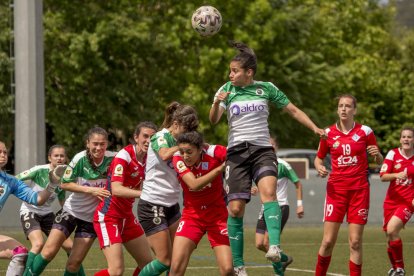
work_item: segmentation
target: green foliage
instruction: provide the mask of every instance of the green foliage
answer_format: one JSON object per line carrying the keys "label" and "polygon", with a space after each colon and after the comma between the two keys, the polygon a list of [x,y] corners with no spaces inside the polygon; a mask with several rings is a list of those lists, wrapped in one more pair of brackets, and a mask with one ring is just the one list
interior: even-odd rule
{"label": "green foliage", "polygon": [[[44,0],[46,120],[50,129],[51,143],[61,143],[69,146],[71,154],[83,148],[83,136],[90,127],[98,125],[129,137],[138,121],[149,120],[161,125],[165,106],[173,100],[194,105],[198,111],[202,129],[208,142],[225,144],[227,140],[227,127],[225,117],[218,125],[212,126],[207,119],[214,92],[228,79],[228,64],[236,52],[227,45],[229,39],[245,42],[255,50],[259,64],[256,79],[273,82],[285,92],[293,103],[303,110],[321,127],[326,127],[336,120],[335,96],[342,93],[352,93],[359,99],[357,120],[374,128],[383,151],[398,145],[398,133],[402,125],[412,122],[414,117],[413,104],[414,34],[406,30],[400,30],[393,22],[395,11],[393,6],[379,6],[376,0],[340,1],[296,0],[212,1],[208,3],[220,9],[224,22],[221,31],[213,37],[203,38],[191,29],[191,13],[205,2],[199,1],[79,1],[58,1]],[[8,19],[8,7],[3,4],[0,8],[0,115],[1,119],[0,136],[11,142],[13,128],[12,99],[10,92],[10,73]],[[271,108],[270,131],[278,135],[282,147],[317,147],[318,139],[314,134],[275,108]]]}

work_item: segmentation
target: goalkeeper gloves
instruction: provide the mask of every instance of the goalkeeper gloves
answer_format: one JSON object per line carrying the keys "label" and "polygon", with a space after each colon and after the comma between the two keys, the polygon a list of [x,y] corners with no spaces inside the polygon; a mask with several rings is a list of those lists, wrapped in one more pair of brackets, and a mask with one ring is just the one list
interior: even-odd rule
{"label": "goalkeeper gloves", "polygon": [[67,165],[57,165],[53,170],[49,171],[49,181],[50,181],[46,188],[50,193],[53,193],[55,190],[60,184],[61,177],[62,177],[66,169]]}

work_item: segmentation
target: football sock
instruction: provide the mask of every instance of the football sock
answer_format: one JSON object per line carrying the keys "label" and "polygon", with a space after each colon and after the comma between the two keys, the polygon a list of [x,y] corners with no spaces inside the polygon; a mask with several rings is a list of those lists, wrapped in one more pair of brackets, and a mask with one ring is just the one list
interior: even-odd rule
{"label": "football sock", "polygon": [[349,266],[350,276],[361,276],[362,266],[362,264],[356,265],[358,264],[356,264],[350,260],[349,261]]}
{"label": "football sock", "polygon": [[110,276],[109,271],[108,273],[108,269],[105,269],[101,270],[95,273],[94,276]]}
{"label": "football sock", "polygon": [[242,218],[233,217],[229,216],[227,221],[228,227],[228,233],[232,254],[234,267],[243,266],[244,264],[243,256],[244,242],[243,216]]}
{"label": "football sock", "polygon": [[24,273],[25,268],[25,264],[28,256],[28,252],[26,248],[23,246],[19,246],[13,249],[13,255],[6,272],[6,276],[10,276],[21,275]]}
{"label": "football sock", "polygon": [[281,252],[281,262],[287,262],[288,261],[288,257],[285,253]]}
{"label": "football sock", "polygon": [[78,274],[78,272],[70,272],[66,269],[65,268],[64,276],[77,276]]}
{"label": "football sock", "polygon": [[39,254],[34,258],[33,263],[31,269],[32,276],[33,275],[40,275],[44,270],[50,261],[47,260],[43,258],[44,257],[40,254]]}
{"label": "football sock", "polygon": [[144,266],[139,274],[141,276],[157,276],[161,274],[169,269],[169,266],[163,264],[159,261],[156,259]]}
{"label": "football sock", "polygon": [[389,243],[388,241],[387,253],[393,269],[397,268],[395,266],[395,261],[393,257],[392,250],[389,244]]}
{"label": "football sock", "polygon": [[331,260],[331,256],[325,256],[327,257],[320,256],[318,253],[318,259],[315,271],[315,276],[325,276],[327,273],[328,268]]}
{"label": "football sock", "polygon": [[25,268],[23,275],[24,276],[29,276],[30,274],[29,275],[29,270],[31,267],[35,258],[38,254],[31,252],[30,253],[29,251],[28,256],[26,263]]}
{"label": "football sock", "polygon": [[272,266],[275,273],[275,275],[282,276],[284,275],[282,264],[281,262],[272,262]]}
{"label": "football sock", "polygon": [[403,268],[404,270],[403,251],[403,247],[401,239],[400,239],[393,241],[389,241],[389,245],[391,249],[392,254],[394,261],[395,267],[398,268]]}
{"label": "football sock", "polygon": [[140,267],[137,266],[132,275],[133,276],[138,276],[141,271]]}
{"label": "football sock", "polygon": [[264,206],[264,216],[269,237],[269,245],[280,245],[280,241],[281,219],[281,210],[279,205],[278,202],[274,201],[272,202],[267,202],[263,204]]}

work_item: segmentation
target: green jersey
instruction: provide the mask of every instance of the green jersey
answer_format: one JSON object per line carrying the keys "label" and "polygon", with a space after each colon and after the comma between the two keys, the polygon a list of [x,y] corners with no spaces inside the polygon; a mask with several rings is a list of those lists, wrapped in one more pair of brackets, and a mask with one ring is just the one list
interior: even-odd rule
{"label": "green jersey", "polygon": [[255,145],[264,146],[271,146],[269,141],[270,137],[268,125],[269,107],[267,102],[271,102],[279,108],[287,106],[290,102],[285,94],[277,88],[274,84],[270,82],[254,81],[254,83],[244,87],[237,87],[228,82],[221,87],[217,92],[215,98],[219,92],[231,92],[225,100],[219,104],[227,111],[227,117],[229,126],[228,143],[228,149],[243,142],[248,142]]}
{"label": "green jersey", "polygon": [[[49,175],[50,165],[48,164],[36,166],[28,170],[21,172],[15,177],[26,182],[34,191],[39,192],[45,190],[49,182]],[[53,212],[52,204],[56,197],[60,200],[65,200],[65,191],[61,190],[60,188],[56,188],[54,193],[52,193],[47,201],[41,206],[35,206],[25,202],[22,203],[20,210],[20,215],[28,212],[32,212],[42,216],[47,214]]]}
{"label": "green jersey", "polygon": [[298,179],[297,175],[291,166],[285,161],[279,158],[277,158],[278,164],[278,170],[277,191],[277,198],[280,206],[289,204],[288,199],[288,192],[287,192],[289,180],[293,183],[299,182],[299,177]]}
{"label": "green jersey", "polygon": [[171,206],[175,204],[179,201],[180,187],[176,173],[172,164],[172,159],[165,161],[161,159],[158,153],[161,148],[170,148],[176,145],[176,140],[166,128],[158,132],[151,137],[151,142],[148,151],[145,178],[141,195],[141,199],[158,205]]}
{"label": "green jersey", "polygon": [[[107,178],[107,171],[113,158],[116,154],[116,152],[106,151],[102,161],[94,171],[86,155],[86,151],[83,151],[75,155],[75,156],[70,163],[63,176],[62,183],[74,183],[83,186],[103,188],[106,186]],[[94,212],[99,202],[98,198],[92,195],[84,193],[73,192],[65,202],[63,209],[75,217],[85,221],[92,222]]]}

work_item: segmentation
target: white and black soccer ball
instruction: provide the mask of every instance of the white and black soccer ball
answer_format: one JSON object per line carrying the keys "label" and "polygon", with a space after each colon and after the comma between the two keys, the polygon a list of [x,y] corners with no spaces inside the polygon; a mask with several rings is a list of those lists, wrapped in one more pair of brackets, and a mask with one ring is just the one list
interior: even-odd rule
{"label": "white and black soccer ball", "polygon": [[192,27],[202,36],[211,36],[217,33],[220,29],[222,25],[222,17],[219,11],[215,8],[211,6],[201,6],[193,13],[192,18]]}

